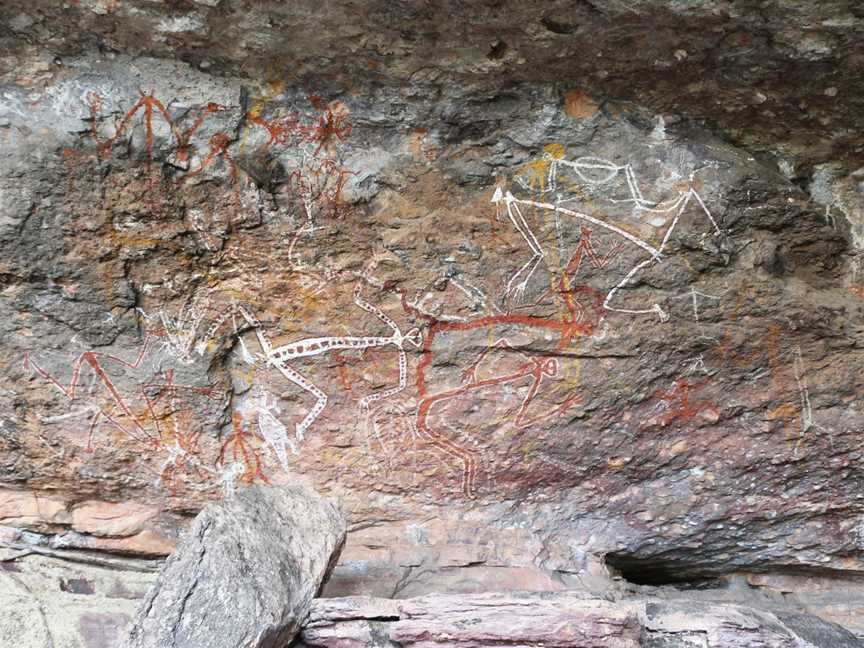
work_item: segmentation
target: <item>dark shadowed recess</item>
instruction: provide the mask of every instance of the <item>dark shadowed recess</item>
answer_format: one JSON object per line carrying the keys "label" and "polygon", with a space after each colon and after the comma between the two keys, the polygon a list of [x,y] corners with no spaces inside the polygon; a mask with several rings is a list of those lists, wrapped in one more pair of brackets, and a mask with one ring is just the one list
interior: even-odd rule
{"label": "dark shadowed recess", "polygon": [[[728,570],[718,569],[717,564],[701,563],[697,561],[659,556],[644,557],[624,552],[612,552],[605,555],[605,563],[614,573],[626,581],[635,585],[655,586],[672,585],[680,588],[692,588],[697,589],[722,587],[725,583],[725,577],[730,575]],[[838,576],[849,579],[851,573],[822,568],[792,565],[786,566],[776,565],[766,569],[750,568],[752,572],[760,572],[801,576]],[[864,583],[864,575],[860,580]]]}

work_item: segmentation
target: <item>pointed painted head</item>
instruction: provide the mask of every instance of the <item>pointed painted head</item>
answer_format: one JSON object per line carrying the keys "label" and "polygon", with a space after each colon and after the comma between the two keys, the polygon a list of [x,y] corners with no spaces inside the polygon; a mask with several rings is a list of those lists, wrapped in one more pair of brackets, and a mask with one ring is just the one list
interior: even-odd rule
{"label": "pointed painted head", "polygon": [[409,342],[412,346],[416,348],[420,348],[422,344],[422,334],[419,328],[414,327],[407,332],[402,338],[403,342],[405,341]]}

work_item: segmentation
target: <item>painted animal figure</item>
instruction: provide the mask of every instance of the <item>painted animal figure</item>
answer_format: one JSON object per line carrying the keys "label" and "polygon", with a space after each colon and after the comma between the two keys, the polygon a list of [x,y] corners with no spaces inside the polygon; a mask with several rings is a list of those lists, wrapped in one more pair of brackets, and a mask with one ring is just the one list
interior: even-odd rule
{"label": "painted animal figure", "polygon": [[[555,358],[543,357],[522,353],[505,338],[501,338],[480,353],[473,363],[463,374],[463,382],[459,386],[433,394],[426,394],[425,385],[420,392],[425,394],[418,405],[416,429],[418,434],[446,453],[459,459],[463,463],[462,490],[467,497],[473,498],[476,486],[477,459],[474,453],[449,440],[431,427],[429,419],[432,409],[437,405],[480,390],[520,381],[530,377],[530,386],[514,417],[514,425],[520,430],[557,415],[582,401],[581,396],[573,394],[558,405],[540,414],[530,415],[529,408],[538,395],[543,381],[558,374],[558,363]],[[507,349],[518,354],[525,361],[503,374],[477,379],[477,367],[494,349]]]}
{"label": "painted animal figure", "polygon": [[[632,203],[634,211],[672,216],[672,220],[666,229],[660,243],[655,245],[609,222],[563,206],[576,199],[556,198],[555,202],[517,198],[511,192],[496,188],[491,202],[506,206],[508,217],[525,240],[534,256],[511,276],[505,290],[505,295],[515,292],[518,296],[524,294],[529,280],[545,256],[536,236],[531,230],[519,207],[527,206],[550,211],[557,217],[561,215],[576,219],[612,233],[622,239],[622,243],[637,247],[648,254],[648,258],[639,262],[616,284],[607,293],[603,307],[610,311],[632,314],[656,314],[663,322],[669,318],[657,302],[648,308],[634,309],[617,307],[612,303],[618,291],[625,287],[639,272],[650,265],[661,261],[663,253],[683,214],[692,201],[699,206],[710,222],[716,234],[720,234],[720,229],[701,197],[692,185],[692,174],[686,191],[679,191],[676,197],[656,203],[645,198],[639,187],[635,173],[630,164],[620,165],[600,158],[584,157],[572,161],[547,154],[549,187],[541,193],[547,193],[557,188],[557,176],[561,168],[573,170],[582,181],[590,185],[602,185],[610,182],[620,174],[625,177],[629,198],[612,201],[619,203]],[[521,282],[514,284],[520,276]]]}
{"label": "painted animal figure", "polygon": [[[565,349],[575,337],[590,335],[593,331],[593,323],[584,320],[575,310],[569,317],[561,318],[503,314],[486,316],[463,322],[433,321],[423,342],[423,356],[417,367],[416,385],[421,401],[418,411],[417,425],[418,433],[439,449],[461,461],[463,469],[463,490],[469,497],[473,497],[476,474],[476,460],[474,454],[458,445],[426,424],[429,406],[440,400],[451,398],[465,391],[470,391],[495,384],[500,384],[531,375],[535,377],[534,383],[525,402],[517,415],[517,425],[527,421],[526,409],[535,396],[541,380],[557,372],[557,361],[537,364],[538,360],[533,357],[518,371],[482,381],[476,381],[452,390],[439,393],[431,393],[427,380],[427,372],[433,361],[433,345],[440,335],[456,331],[493,331],[501,327],[516,326],[521,328],[545,330],[558,336],[557,350]],[[550,416],[578,402],[572,398],[551,412]],[[497,344],[500,348],[504,344],[499,340]],[[499,378],[503,380],[495,382]]]}

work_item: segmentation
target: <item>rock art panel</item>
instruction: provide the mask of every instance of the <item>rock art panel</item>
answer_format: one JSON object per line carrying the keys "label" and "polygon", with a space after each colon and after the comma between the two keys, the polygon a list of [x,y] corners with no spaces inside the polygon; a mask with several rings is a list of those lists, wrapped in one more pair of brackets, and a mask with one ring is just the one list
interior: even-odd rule
{"label": "rock art panel", "polygon": [[[566,580],[607,555],[653,578],[708,575],[758,566],[860,572],[862,302],[854,288],[859,247],[847,216],[825,219],[825,207],[749,155],[692,124],[673,124],[634,105],[608,103],[581,90],[525,87],[484,100],[453,96],[419,100],[386,88],[364,92],[319,80],[303,84],[281,67],[262,79],[211,75],[181,63],[120,57],[67,59],[63,76],[33,86],[4,85],[0,114],[8,134],[0,165],[4,373],[0,403],[3,485],[21,504],[2,518],[47,535],[74,531],[74,507],[90,500],[157,508],[136,530],[173,536],[205,504],[248,486],[307,483],[344,498],[355,526],[333,583],[364,594],[372,581],[395,592],[439,569],[477,565],[535,570]],[[32,514],[23,503],[59,491],[72,518]],[[392,543],[413,556],[408,562],[379,548]]]}

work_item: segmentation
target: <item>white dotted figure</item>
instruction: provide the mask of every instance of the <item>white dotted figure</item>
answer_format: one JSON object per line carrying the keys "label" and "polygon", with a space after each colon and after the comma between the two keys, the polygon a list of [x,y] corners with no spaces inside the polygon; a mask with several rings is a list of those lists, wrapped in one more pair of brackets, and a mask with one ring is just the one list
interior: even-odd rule
{"label": "white dotted figure", "polygon": [[[352,349],[359,350],[377,347],[393,346],[398,350],[400,377],[398,386],[366,397],[360,401],[361,410],[365,413],[372,402],[389,397],[403,390],[407,383],[407,358],[403,346],[407,342],[418,349],[422,342],[420,330],[414,327],[404,335],[395,322],[375,306],[365,301],[361,295],[362,282],[368,279],[368,269],[361,274],[361,278],[354,290],[354,304],[374,315],[394,331],[390,336],[330,336],[309,338],[274,348],[263,331],[261,323],[246,308],[238,307],[240,313],[254,329],[267,363],[273,366],[288,380],[315,397],[316,402],[303,420],[296,425],[295,434],[298,441],[302,441],[306,432],[325,409],[328,402],[328,395],[289,364],[292,360],[325,354],[331,351]],[[370,263],[373,268],[380,259],[376,255]]]}

